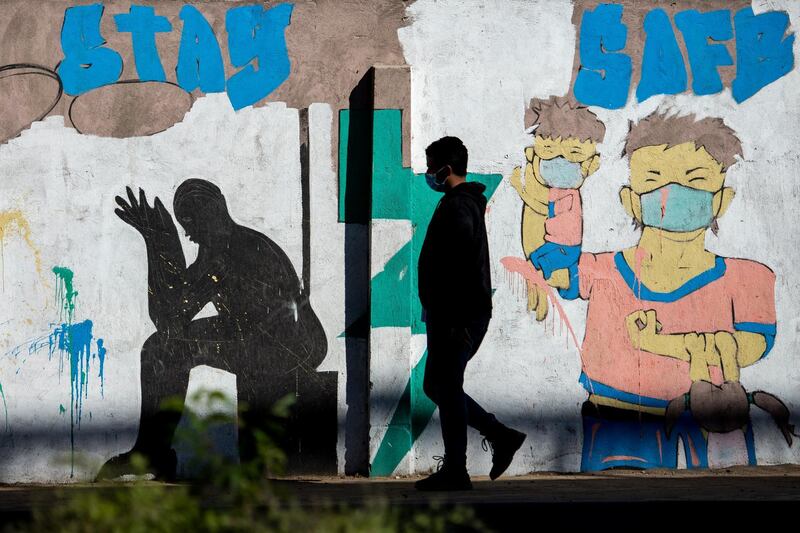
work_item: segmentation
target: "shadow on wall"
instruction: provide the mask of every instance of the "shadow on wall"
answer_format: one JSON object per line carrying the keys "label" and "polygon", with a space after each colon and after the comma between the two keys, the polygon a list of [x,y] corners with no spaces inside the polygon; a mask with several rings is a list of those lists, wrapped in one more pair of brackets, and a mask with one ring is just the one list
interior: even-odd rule
{"label": "shadow on wall", "polygon": [[[504,408],[494,409],[497,416],[529,434],[530,438],[520,452],[517,461],[526,471],[548,470],[553,471],[565,471],[574,470],[580,450],[575,432],[580,430],[575,422],[574,407],[534,413],[515,405],[509,405]],[[23,430],[10,429],[11,433],[0,435],[0,478],[20,477],[18,472],[40,467],[40,459],[32,450],[63,449],[63,453],[53,456],[52,467],[69,474],[70,463],[74,460],[70,457],[70,432],[68,427],[54,431],[52,426],[45,427],[27,424]],[[135,421],[129,425],[101,425],[97,423],[85,425],[75,433],[74,481],[91,481],[101,467],[102,459],[96,454],[101,450],[110,450],[109,442],[123,442],[137,435],[138,427]],[[327,408],[310,405],[301,413],[304,419],[316,422],[329,414]],[[397,400],[383,390],[373,391],[373,402],[395,404]],[[328,468],[313,470],[313,475],[336,475]],[[479,438],[477,433],[470,433],[470,442],[475,446]],[[294,406],[292,417],[297,418],[301,415]],[[298,470],[289,466],[287,474],[295,474]],[[312,469],[306,466],[302,472],[312,473]],[[227,447],[227,442],[222,442],[221,449]],[[338,424],[345,424],[347,420],[339,420]],[[542,455],[541,450],[547,450],[547,455]],[[30,464],[30,469],[19,466]],[[103,468],[110,474],[107,464]],[[44,481],[37,477],[34,481]],[[490,455],[485,458],[490,462]]]}
{"label": "shadow on wall", "polygon": [[[259,428],[270,419],[270,406],[288,393],[294,394],[298,400],[287,429],[286,447],[290,471],[336,472],[336,372],[316,372],[328,349],[323,328],[288,257],[276,243],[257,231],[237,224],[228,212],[224,196],[217,186],[205,180],[189,179],[178,187],[173,201],[175,217],[191,240],[199,244],[198,259],[187,267],[174,221],[158,197],[150,205],[143,189],[137,197],[129,187],[126,198],[116,197],[118,217],[143,235],[147,249],[149,313],[157,331],[143,344],[141,366],[142,407],[138,437],[132,451],[112,460],[104,467],[100,477],[113,477],[129,465],[131,453],[138,452],[147,457],[161,478],[175,477],[176,457],[170,445],[181,412],[162,410],[162,402],[168,398],[185,396],[191,369],[203,364],[236,374],[238,399],[248,407],[239,440],[243,460],[255,453],[255,445],[247,428]],[[193,318],[210,302],[216,308],[217,316],[197,319]]]}
{"label": "shadow on wall", "polygon": [[345,223],[345,323],[347,327],[343,334],[346,338],[346,402],[348,407],[345,428],[345,473],[349,475],[368,475],[369,467],[369,397],[370,393],[369,372],[369,263],[370,257],[369,234],[370,206],[370,185],[372,174],[372,121],[374,69],[370,68],[350,94],[348,111],[340,113],[340,132],[346,132],[347,140],[341,138],[339,156],[339,223]]}

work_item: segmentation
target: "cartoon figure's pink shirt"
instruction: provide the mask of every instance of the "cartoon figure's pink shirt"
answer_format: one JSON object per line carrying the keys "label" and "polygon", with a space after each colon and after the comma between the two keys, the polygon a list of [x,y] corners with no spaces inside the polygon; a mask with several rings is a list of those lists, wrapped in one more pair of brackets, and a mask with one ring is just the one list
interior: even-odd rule
{"label": "cartoon figure's pink shirt", "polygon": [[[585,369],[581,381],[590,392],[619,399],[657,406],[688,391],[691,385],[688,362],[634,349],[626,329],[626,317],[635,311],[655,309],[664,334],[696,332],[737,331],[751,331],[764,334],[770,349],[775,333],[774,273],[764,265],[750,260],[717,257],[715,267],[691,280],[672,293],[655,293],[642,286],[621,253],[583,253],[578,265],[580,297],[589,301],[582,353]],[[712,367],[712,380],[721,381],[721,373],[717,367]]]}
{"label": "cartoon figure's pink shirt", "polygon": [[545,222],[545,240],[558,244],[569,246],[580,245],[582,240],[582,209],[580,193],[578,189],[568,189],[550,188],[548,198],[550,215]]}

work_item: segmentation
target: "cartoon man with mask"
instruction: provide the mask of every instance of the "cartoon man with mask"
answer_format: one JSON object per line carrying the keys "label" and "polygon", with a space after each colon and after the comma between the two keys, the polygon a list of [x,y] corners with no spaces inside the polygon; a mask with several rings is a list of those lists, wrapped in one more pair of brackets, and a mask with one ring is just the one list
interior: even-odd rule
{"label": "cartoon man with mask", "polygon": [[[522,183],[521,169],[515,169],[510,181],[524,202],[522,218],[522,243],[525,254],[536,268],[542,271],[545,278],[550,278],[552,273],[576,263],[579,257],[582,238],[582,210],[579,189],[587,177],[598,169],[599,163],[596,145],[604,139],[605,127],[590,110],[564,98],[553,97],[550,101],[532,100],[530,110],[533,116],[534,144],[526,149],[525,183]],[[543,320],[547,312],[547,297],[541,288],[530,286],[528,298],[528,309],[536,312],[537,320]]]}
{"label": "cartoon man with mask", "polygon": [[[630,184],[620,190],[620,202],[643,232],[637,245],[618,252],[582,253],[574,264],[553,273],[547,280],[564,298],[588,300],[585,334],[581,350],[583,369],[580,381],[590,394],[582,409],[584,437],[581,469],[586,471],[620,467],[647,468],[676,468],[679,437],[683,443],[688,467],[709,467],[710,433],[702,429],[687,410],[667,436],[663,416],[670,400],[686,394],[694,382],[707,381],[717,386],[767,355],[774,343],[776,328],[774,293],[775,274],[767,267],[752,260],[721,257],[705,249],[706,230],[715,231],[735,193],[724,185],[726,170],[742,155],[740,139],[720,119],[652,114],[632,126],[624,149],[630,160]],[[744,462],[755,464],[754,438],[749,423],[725,438],[726,454],[744,456]]]}

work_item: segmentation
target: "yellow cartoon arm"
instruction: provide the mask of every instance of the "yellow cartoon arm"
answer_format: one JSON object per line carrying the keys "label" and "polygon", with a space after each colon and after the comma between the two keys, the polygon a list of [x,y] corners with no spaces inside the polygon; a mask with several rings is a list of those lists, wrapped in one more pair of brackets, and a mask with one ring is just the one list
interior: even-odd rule
{"label": "yellow cartoon arm", "polygon": [[765,336],[757,333],[739,331],[732,333],[725,331],[679,334],[659,334],[660,327],[654,310],[632,312],[625,320],[630,339],[635,348],[653,353],[686,361],[691,363],[690,374],[693,381],[705,380],[710,381],[708,366],[721,366],[724,379],[730,381],[738,381],[740,368],[752,365],[762,357],[767,347]]}
{"label": "yellow cartoon arm", "polygon": [[547,187],[538,182],[533,174],[533,167],[532,163],[528,162],[525,169],[525,183],[522,182],[522,171],[520,167],[516,167],[512,172],[510,179],[511,184],[525,204],[537,214],[541,216],[543,225],[548,213],[548,201],[549,191]]}

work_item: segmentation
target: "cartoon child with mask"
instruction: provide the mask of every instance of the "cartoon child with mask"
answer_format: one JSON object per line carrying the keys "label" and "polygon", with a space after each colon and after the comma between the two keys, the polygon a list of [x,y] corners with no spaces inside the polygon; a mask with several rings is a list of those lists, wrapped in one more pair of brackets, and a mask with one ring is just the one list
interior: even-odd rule
{"label": "cartoon child with mask", "polygon": [[[738,456],[743,463],[755,464],[754,439],[750,422],[722,437],[704,430],[687,410],[678,420],[670,434],[665,433],[665,411],[671,399],[682,397],[698,381],[722,386],[724,381],[738,380],[740,369],[754,364],[768,354],[775,340],[776,328],[774,293],[775,275],[769,268],[752,260],[721,257],[705,249],[706,230],[716,231],[716,221],[724,214],[734,196],[733,190],[724,186],[726,171],[742,156],[741,143],[732,130],[719,119],[653,114],[632,125],[624,148],[630,162],[630,185],[622,188],[619,195],[625,211],[643,231],[637,245],[617,252],[581,253],[576,263],[554,273],[547,280],[564,298],[588,300],[585,334],[581,349],[583,370],[580,381],[590,395],[582,410],[584,439],[581,470],[588,471],[619,467],[648,468],[676,468],[679,440],[683,444],[688,467],[708,467],[712,456]],[[719,407],[720,416],[725,417],[725,405]]]}
{"label": "cartoon child with mask", "polygon": [[[550,101],[532,99],[529,111],[533,118],[534,144],[526,149],[525,180],[523,184],[520,168],[515,169],[511,177],[511,183],[523,200],[522,227],[522,242],[525,255],[547,280],[554,272],[575,264],[579,257],[582,238],[582,213],[580,188],[587,177],[598,169],[599,163],[596,145],[604,139],[605,127],[590,110],[564,98],[553,97]],[[537,320],[544,320],[547,310],[547,297],[541,288],[530,286],[528,304],[529,310],[536,310]]]}

